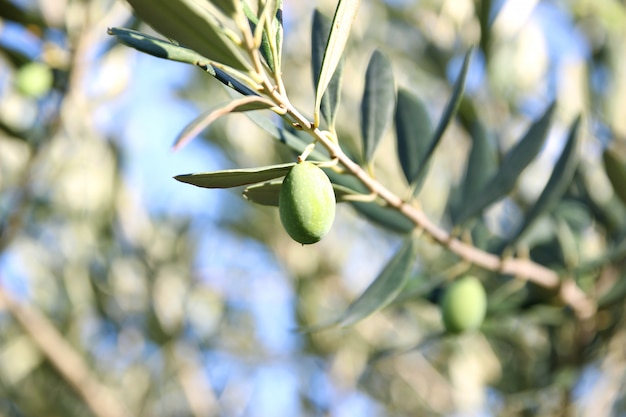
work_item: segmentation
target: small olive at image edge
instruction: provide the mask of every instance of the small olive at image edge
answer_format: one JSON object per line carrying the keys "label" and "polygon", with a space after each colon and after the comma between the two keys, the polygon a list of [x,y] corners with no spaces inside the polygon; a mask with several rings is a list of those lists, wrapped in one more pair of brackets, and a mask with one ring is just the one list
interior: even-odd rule
{"label": "small olive at image edge", "polygon": [[296,241],[302,244],[311,244],[317,242],[328,233],[334,221],[336,204],[334,190],[328,176],[318,167],[312,163],[304,161],[297,164],[289,171],[282,184],[279,195],[279,212],[281,221],[288,234]]}
{"label": "small olive at image edge", "polygon": [[441,303],[442,317],[444,325],[447,331],[451,333],[458,333],[479,328],[484,320],[487,309],[487,296],[484,287],[476,277],[468,276],[459,279],[448,286],[443,296]]}
{"label": "small olive at image edge", "polygon": [[43,63],[37,62],[31,62],[21,67],[18,71],[16,77],[16,86],[21,93],[32,97],[40,97],[47,93],[52,88],[53,80],[53,74],[51,69]]}

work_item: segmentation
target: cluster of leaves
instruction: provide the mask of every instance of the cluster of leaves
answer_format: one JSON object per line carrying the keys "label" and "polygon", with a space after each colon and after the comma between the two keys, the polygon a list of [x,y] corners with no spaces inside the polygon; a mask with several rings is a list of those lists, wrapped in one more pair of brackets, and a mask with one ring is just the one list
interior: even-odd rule
{"label": "cluster of leaves", "polygon": [[[284,126],[277,126],[260,114],[246,113],[262,128],[305,158],[318,161],[339,159],[335,126],[340,97],[344,48],[359,5],[358,1],[339,1],[332,21],[316,10],[313,18],[311,64],[316,91],[313,117],[311,123],[289,104],[281,79],[282,17],[281,2],[259,2],[255,13],[247,2],[230,1],[214,2],[206,8],[197,8],[194,1],[180,0],[174,6],[171,2],[130,0],[137,14],[161,33],[185,46],[125,29],[109,29],[124,43],[154,56],[188,63],[199,66],[230,88],[244,96],[204,113],[186,127],[176,141],[175,147],[181,146],[219,117],[228,113],[270,109],[284,118]],[[361,126],[362,153],[358,159],[361,171],[372,170],[376,148],[393,118],[395,128],[398,159],[412,199],[419,193],[438,145],[461,104],[472,53],[471,48],[466,55],[449,99],[437,123],[432,122],[424,102],[402,86],[396,88],[391,62],[380,50],[373,51],[365,72],[365,84],[361,104]],[[480,126],[475,130],[462,184],[450,200],[448,210],[452,225],[466,227],[492,205],[510,195],[522,173],[541,151],[548,135],[556,105],[552,103],[512,148],[499,158]],[[408,236],[405,244],[368,288],[336,323],[352,324],[392,302],[406,286],[413,267],[414,255],[412,232],[420,226],[405,214],[377,196],[376,190],[359,180],[349,166],[328,170],[339,202],[349,201],[356,210],[374,222],[388,229]],[[515,247],[538,218],[554,209],[572,183],[577,165],[580,116],[572,124],[560,155],[542,192],[513,232],[504,237],[475,243],[486,250],[500,254]],[[281,179],[294,164],[288,163],[257,168],[179,175],[176,180],[206,188],[223,188],[245,186],[243,194],[248,200],[265,205],[277,206]],[[611,178],[619,196],[623,165],[608,150],[605,154]],[[171,18],[174,9],[181,21],[202,21],[207,28],[201,36]],[[318,140],[327,148],[328,153],[312,150]],[[321,131],[322,117],[327,130]],[[240,29],[241,34],[235,33],[232,28]]]}
{"label": "cluster of leaves", "polygon": [[[585,117],[572,121],[545,185],[533,203],[515,202],[528,207],[507,235],[491,233],[484,214],[502,199],[515,199],[519,177],[538,156],[557,119],[557,104],[549,104],[510,150],[499,152],[491,139],[492,126],[482,125],[470,98],[462,96],[474,50],[467,53],[439,120],[431,120],[432,107],[409,86],[396,85],[392,64],[383,51],[375,50],[362,72],[366,79],[360,102],[360,152],[346,156],[338,116],[342,86],[343,50],[358,2],[342,1],[333,20],[316,11],[313,16],[311,67],[316,93],[310,121],[290,106],[282,80],[282,3],[278,1],[131,1],[137,13],[169,41],[129,29],[111,28],[109,32],[122,42],[154,56],[195,65],[225,85],[233,98],[206,111],[181,132],[174,145],[180,148],[220,116],[240,111],[295,154],[324,165],[338,157],[338,165],[325,169],[333,184],[338,200],[405,241],[366,290],[335,320],[311,327],[307,316],[301,321],[310,330],[351,325],[390,304],[405,306],[396,317],[398,329],[431,330],[408,312],[417,304],[420,316],[426,300],[435,300],[446,268],[460,261],[452,249],[430,265],[423,264],[430,258],[419,253],[428,237],[418,238],[419,226],[406,208],[414,209],[428,173],[436,166],[436,152],[445,141],[446,128],[456,119],[472,139],[464,173],[447,204],[445,220],[478,249],[506,257],[514,250],[530,247],[530,257],[576,282],[598,306],[599,314],[580,324],[551,292],[495,271],[471,271],[488,285],[490,317],[483,329],[507,374],[499,383],[500,392],[528,392],[508,398],[514,409],[536,407],[535,391],[554,383],[575,386],[577,372],[619,343],[626,287],[624,283],[626,172],[622,149],[614,145],[602,148],[604,170],[615,195],[612,200],[599,204],[580,160]],[[65,143],[56,130],[60,124],[56,113],[24,130],[4,123],[10,117],[1,115],[3,158],[16,146],[5,137],[20,138],[31,160],[20,175],[10,175],[12,164],[0,164],[2,223],[0,233],[0,250],[12,244],[12,236],[18,235],[16,247],[29,255],[36,272],[29,278],[43,283],[30,300],[55,321],[57,331],[64,334],[101,380],[120,381],[123,400],[134,410],[184,413],[173,404],[187,404],[170,380],[189,378],[189,368],[202,369],[202,362],[190,354],[179,360],[175,346],[198,342],[188,334],[224,327],[214,339],[236,339],[229,350],[254,331],[236,328],[243,320],[206,287],[195,282],[186,224],[165,218],[135,230],[123,219],[143,217],[141,213],[129,213],[121,178],[114,172],[106,179],[118,197],[103,196],[95,214],[59,200],[65,179],[86,176],[72,168],[71,157],[55,162],[47,142]],[[10,415],[16,407],[27,413],[85,414],[85,403],[71,378],[64,377],[62,365],[43,357],[19,322],[3,318],[2,374],[0,389],[7,399],[0,404]],[[296,162],[291,161],[277,165],[176,176],[177,180],[205,188],[243,187],[244,198],[259,204],[276,207],[282,178]],[[417,395],[397,395],[406,384],[401,367],[385,368],[387,340],[368,343],[359,338],[358,352],[366,349],[373,358],[359,382],[375,398],[406,410]],[[371,174],[380,174],[381,140],[389,130],[394,130],[401,177],[391,180],[406,186],[401,210],[381,195]],[[49,32],[38,13],[27,13],[5,0],[0,0],[0,17],[26,26],[40,37]],[[115,144],[83,137],[68,144],[81,159],[76,143],[95,145],[99,173],[120,162]],[[580,263],[579,242],[585,239],[590,226],[601,230],[606,250],[597,258]],[[140,332],[141,343],[159,348],[161,363],[154,356],[135,358],[137,345],[110,347],[111,338],[134,341]],[[479,52],[489,55],[489,1],[483,1],[477,15],[483,30]],[[303,334],[311,339],[306,348],[321,356],[342,344],[343,338],[320,348],[324,332]],[[53,99],[66,90],[68,72],[55,67],[53,93],[39,93]],[[2,45],[2,53],[16,69],[24,68],[30,58]],[[433,365],[453,363],[448,355],[423,349]],[[310,286],[323,285],[319,276],[300,285],[302,298],[311,296]],[[197,353],[214,352],[210,335],[205,337]],[[284,124],[276,125],[267,115],[268,110],[283,117]],[[85,339],[75,335],[93,327],[95,317],[99,326]],[[60,132],[89,132],[82,124],[79,129],[63,128]],[[68,241],[81,243],[66,247],[49,242]],[[57,163],[65,169],[42,169]],[[153,380],[152,385],[140,385],[145,378]],[[94,240],[93,254],[85,252]],[[48,114],[40,99],[41,114]]]}

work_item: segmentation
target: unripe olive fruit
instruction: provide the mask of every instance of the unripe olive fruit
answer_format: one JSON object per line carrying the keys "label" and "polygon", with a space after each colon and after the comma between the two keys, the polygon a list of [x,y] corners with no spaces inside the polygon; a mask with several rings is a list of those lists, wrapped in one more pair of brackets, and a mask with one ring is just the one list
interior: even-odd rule
{"label": "unripe olive fruit", "polygon": [[485,290],[481,283],[476,277],[470,276],[466,276],[452,283],[445,291],[441,304],[443,322],[447,331],[453,333],[460,333],[464,331],[479,328],[485,318],[487,307],[487,298]]}
{"label": "unripe olive fruit", "polygon": [[49,91],[53,83],[53,77],[52,70],[45,64],[37,62],[31,62],[21,67],[16,74],[16,85],[18,89],[22,94],[33,97],[41,97]]}
{"label": "unripe olive fruit", "polygon": [[332,185],[327,175],[317,166],[309,162],[304,161],[297,164],[289,171],[282,184],[279,195],[279,211],[282,224],[289,235],[296,241],[302,244],[310,244],[318,242],[330,229],[334,221],[336,201]]}

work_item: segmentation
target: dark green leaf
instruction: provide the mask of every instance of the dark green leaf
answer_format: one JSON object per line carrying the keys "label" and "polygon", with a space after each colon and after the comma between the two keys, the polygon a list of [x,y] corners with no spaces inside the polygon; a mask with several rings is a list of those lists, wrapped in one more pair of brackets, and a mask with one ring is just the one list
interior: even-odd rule
{"label": "dark green leaf", "polygon": [[480,47],[486,60],[488,60],[490,56],[491,46],[491,28],[492,18],[491,14],[492,8],[492,0],[480,0],[477,14],[479,18],[481,38],[480,36]]}
{"label": "dark green leaf", "polygon": [[277,7],[275,17],[274,24],[276,28],[276,49],[277,51],[276,62],[279,68],[281,66],[283,38],[283,0],[277,0]]}
{"label": "dark green leaf", "polygon": [[[273,53],[270,45],[267,31],[263,29],[260,48],[259,48],[261,55],[273,73],[275,70]],[[244,2],[243,6],[243,10],[249,22],[251,28],[254,33],[257,28],[259,21],[259,17],[252,11],[247,2]],[[258,12],[262,13],[262,10]]]}
{"label": "dark green leaf", "polygon": [[[313,79],[313,84],[317,87],[325,50],[332,23],[330,19],[325,16],[316,9],[313,16],[312,33],[312,51],[311,60]],[[334,127],[336,116],[340,101],[341,85],[343,69],[343,58],[338,64],[334,74],[322,98],[321,106],[320,110],[323,117],[330,128]]]}
{"label": "dark green leaf", "polygon": [[398,296],[409,279],[415,259],[415,245],[412,237],[408,237],[403,245],[399,250],[387,264],[377,277],[360,296],[351,304],[338,321],[339,326],[349,326],[363,319],[388,305]]}
{"label": "dark green leaf", "polygon": [[540,215],[553,209],[563,195],[567,188],[571,182],[575,172],[578,160],[577,154],[578,130],[580,123],[580,117],[578,117],[571,126],[566,143],[550,177],[545,187],[537,200],[525,217],[522,223],[514,235],[512,235],[508,242],[510,244],[515,242],[533,222]]}
{"label": "dark green leaf", "polygon": [[232,18],[236,16],[239,10],[241,2],[240,0],[212,0],[211,2],[218,8],[227,16]]}
{"label": "dark green leaf", "polygon": [[387,57],[377,49],[371,57],[367,68],[364,93],[361,103],[361,130],[363,142],[363,157],[364,161],[369,162],[372,158],[374,153],[393,114],[395,102],[395,89],[393,73],[391,64]]}
{"label": "dark green leaf", "polygon": [[389,207],[383,206],[376,202],[352,202],[353,207],[362,215],[371,221],[388,230],[402,234],[408,233],[415,229],[416,227],[412,220],[411,220],[395,209]]}
{"label": "dark green leaf", "polygon": [[[418,164],[418,169],[414,179],[417,185],[421,183],[427,171],[428,163],[433,154],[450,122],[455,115],[459,107],[462,97],[473,49],[471,47],[465,56],[461,71],[454,85],[452,94],[446,105],[443,113],[432,137],[425,151],[420,157]],[[419,186],[415,186],[415,191],[419,191]]]}
{"label": "dark green leaf", "polygon": [[238,169],[226,170],[202,173],[178,175],[174,177],[178,181],[204,188],[228,188],[258,183],[285,176],[295,163],[284,164],[246,169]]}
{"label": "dark green leaf", "polygon": [[470,133],[472,140],[472,146],[467,163],[462,192],[463,197],[463,201],[467,201],[475,197],[477,193],[493,175],[497,171],[498,165],[498,158],[495,146],[492,144],[484,127],[478,120],[473,125]]}
{"label": "dark green leaf", "polygon": [[606,148],[603,153],[603,160],[606,173],[612,185],[614,191],[618,198],[626,205],[626,164],[620,157],[616,151],[610,148]]}
{"label": "dark green leaf", "polygon": [[43,26],[45,23],[39,14],[33,12],[27,8],[18,7],[16,4],[24,5],[25,4],[7,0],[0,0],[0,17],[3,20],[7,20],[19,23],[23,25],[34,25]]}
{"label": "dark green leaf", "polygon": [[541,149],[545,141],[550,125],[552,115],[554,111],[555,105],[551,104],[547,109],[543,116],[531,126],[522,139],[507,153],[495,175],[482,187],[475,197],[467,201],[455,221],[459,224],[477,215],[485,208],[503,197],[513,189],[521,173],[537,155]]}
{"label": "dark green leaf", "polygon": [[109,28],[108,33],[115,36],[123,43],[140,51],[156,57],[196,65],[204,70],[227,86],[247,96],[258,94],[250,87],[237,80],[218,68],[214,67],[211,63],[209,59],[192,50],[158,38],[129,29],[121,28]]}
{"label": "dark green leaf", "polygon": [[182,45],[192,49],[214,61],[222,63],[238,70],[249,70],[250,66],[236,45],[226,32],[227,31],[213,14],[211,14],[206,6],[196,0],[128,0],[138,17],[139,17],[163,35],[178,42]]}
{"label": "dark green leaf", "polygon": [[343,56],[345,46],[349,37],[352,24],[356,16],[360,4],[360,0],[339,0],[337,6],[326,45],[318,79],[316,85],[316,91],[314,111],[314,124],[319,126],[319,115],[322,98]]}
{"label": "dark green leaf", "polygon": [[395,114],[395,123],[398,155],[404,175],[408,182],[411,183],[416,179],[420,168],[419,164],[428,149],[428,142],[432,135],[432,127],[429,115],[426,107],[420,99],[403,89],[399,89]]}

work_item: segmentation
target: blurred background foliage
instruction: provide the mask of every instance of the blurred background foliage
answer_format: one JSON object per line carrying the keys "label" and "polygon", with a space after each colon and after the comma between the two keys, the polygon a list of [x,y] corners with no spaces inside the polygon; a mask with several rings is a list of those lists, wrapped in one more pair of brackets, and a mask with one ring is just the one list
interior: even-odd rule
{"label": "blurred background foliage", "polygon": [[[295,329],[335,318],[368,284],[401,243],[401,238],[360,218],[349,206],[340,205],[333,230],[320,244],[304,247],[294,243],[281,228],[276,209],[246,203],[239,190],[205,191],[174,182],[175,174],[294,161],[294,155],[240,114],[221,119],[188,147],[174,154],[168,150],[176,134],[201,111],[228,98],[221,85],[197,69],[139,54],[106,35],[106,27],[127,26],[151,33],[120,0],[0,0],[0,416],[454,416],[626,416],[626,345],[624,267],[626,210],[601,164],[604,150],[610,148],[617,159],[626,158],[626,6],[619,0],[483,0],[363,1],[347,48],[337,129],[343,148],[359,155],[358,117],[367,61],[377,46],[391,59],[397,84],[421,98],[437,121],[468,47],[477,44],[458,118],[444,136],[419,197],[423,210],[434,220],[446,226],[448,199],[460,199],[458,189],[473,136],[484,135],[496,157],[504,153],[553,99],[559,102],[551,131],[540,157],[525,170],[514,193],[490,208],[481,221],[469,226],[475,241],[506,235],[543,189],[573,120],[582,113],[580,160],[573,182],[557,207],[528,232],[518,248],[543,264],[569,270],[582,288],[600,303],[594,318],[581,322],[544,292],[517,279],[476,271],[490,292],[490,312],[481,332],[444,337],[436,301],[439,285],[467,268],[427,239],[421,243],[413,280],[394,305],[349,328],[300,333]],[[310,36],[313,7],[332,17],[335,1],[286,1],[283,69],[290,100],[306,114],[314,102],[310,61]],[[375,158],[375,176],[396,193],[406,193],[390,127]]]}

